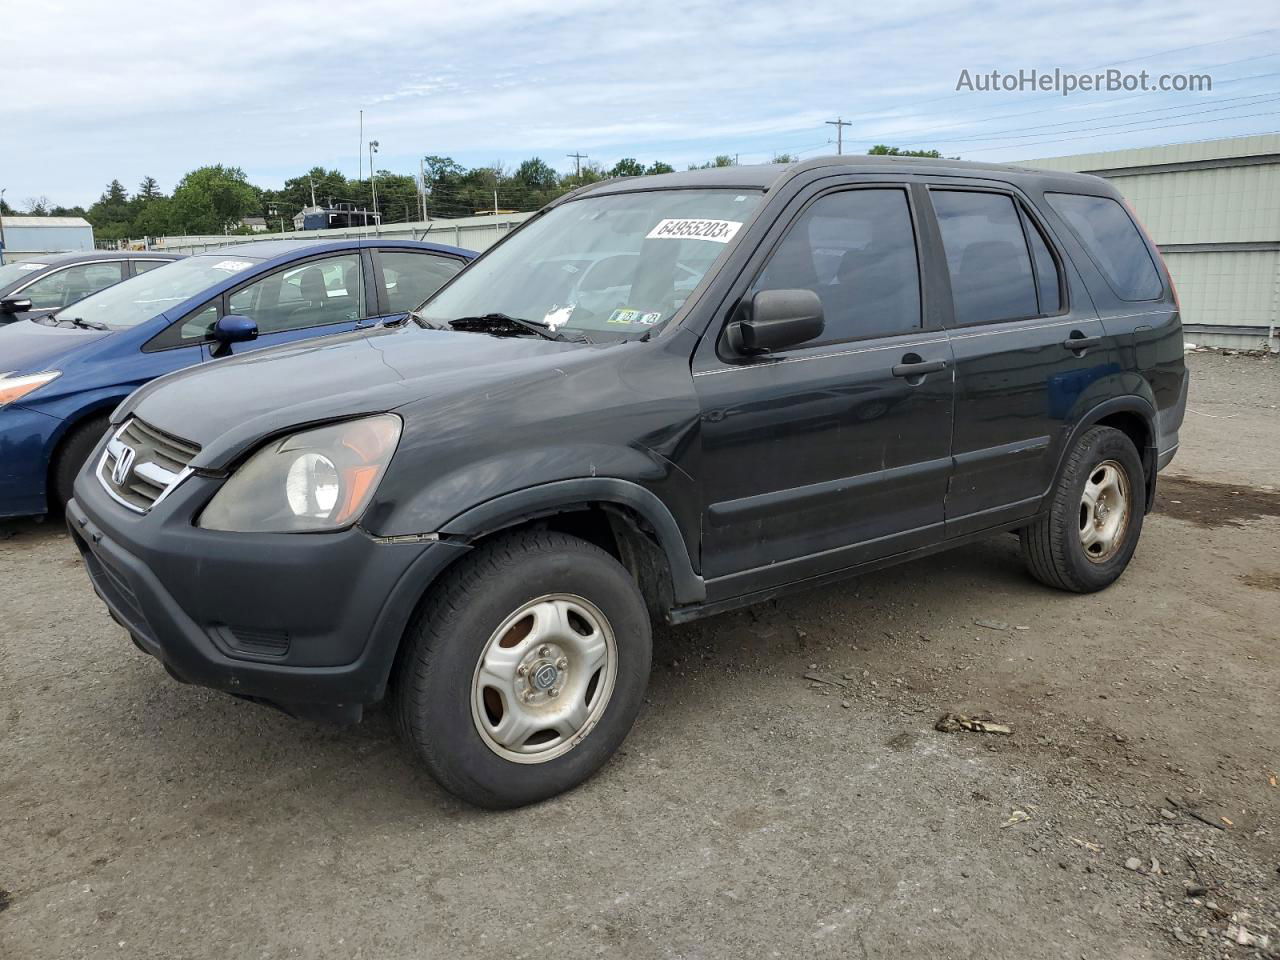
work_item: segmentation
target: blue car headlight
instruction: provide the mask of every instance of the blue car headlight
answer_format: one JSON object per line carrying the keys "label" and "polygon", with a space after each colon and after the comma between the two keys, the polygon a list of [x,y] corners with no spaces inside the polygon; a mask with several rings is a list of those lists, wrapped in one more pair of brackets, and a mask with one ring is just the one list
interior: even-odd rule
{"label": "blue car headlight", "polygon": [[45,385],[60,376],[60,371],[52,370],[33,374],[23,375],[16,375],[12,373],[0,374],[0,408],[21,398]]}

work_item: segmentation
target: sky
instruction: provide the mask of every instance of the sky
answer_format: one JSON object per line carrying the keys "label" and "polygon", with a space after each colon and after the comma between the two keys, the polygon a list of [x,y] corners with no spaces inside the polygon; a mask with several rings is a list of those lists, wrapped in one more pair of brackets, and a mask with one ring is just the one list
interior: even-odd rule
{"label": "sky", "polygon": [[[12,206],[42,196],[57,205],[90,204],[113,177],[132,189],[149,175],[168,193],[185,171],[211,162],[239,166],[259,186],[274,187],[316,165],[367,174],[367,141],[379,141],[378,168],[412,174],[425,153],[451,156],[465,166],[515,164],[534,155],[567,172],[577,151],[608,167],[624,156],[682,167],[728,153],[743,163],[767,162],[778,151],[807,157],[836,152],[834,118],[844,117],[844,152],[864,152],[874,143],[936,149],[968,160],[1013,160],[1280,131],[1280,6],[1273,0],[1166,0],[1035,5],[997,0],[965,4],[664,0],[619,4],[565,0],[469,0],[465,3],[377,0],[345,5],[307,0],[108,2],[101,0],[0,0],[6,67],[0,94],[0,186]],[[1211,92],[1056,92],[956,90],[962,75],[1029,70],[1087,73],[1113,65],[1118,71],[1209,74]]]}

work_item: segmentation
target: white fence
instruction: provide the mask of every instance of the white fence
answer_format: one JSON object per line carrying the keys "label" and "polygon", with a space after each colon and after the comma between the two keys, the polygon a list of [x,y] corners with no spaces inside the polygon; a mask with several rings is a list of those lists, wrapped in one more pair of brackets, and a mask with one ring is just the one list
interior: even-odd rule
{"label": "white fence", "polygon": [[516,213],[418,222],[387,224],[378,228],[366,227],[260,233],[230,236],[187,236],[152,238],[150,249],[192,254],[230,245],[274,239],[297,239],[317,241],[328,239],[345,239],[354,237],[422,240],[447,244],[479,251],[493,244],[534,214]]}

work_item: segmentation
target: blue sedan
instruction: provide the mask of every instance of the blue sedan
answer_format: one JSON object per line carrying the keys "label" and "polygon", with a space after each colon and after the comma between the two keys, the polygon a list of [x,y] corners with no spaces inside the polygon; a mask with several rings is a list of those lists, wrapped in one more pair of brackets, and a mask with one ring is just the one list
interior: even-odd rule
{"label": "blue sedan", "polygon": [[181,368],[279,344],[353,330],[403,318],[465,266],[476,254],[459,248],[419,242],[370,238],[335,241],[271,240],[232,246],[167,264],[96,293],[55,314],[0,326],[0,517],[42,514],[67,502],[75,475],[105,432],[111,410],[139,385]]}

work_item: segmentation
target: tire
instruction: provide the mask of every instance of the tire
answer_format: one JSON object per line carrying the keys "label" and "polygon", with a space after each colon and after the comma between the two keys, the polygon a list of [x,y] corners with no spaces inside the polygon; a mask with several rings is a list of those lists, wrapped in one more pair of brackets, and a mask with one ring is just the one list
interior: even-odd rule
{"label": "tire", "polygon": [[[485,808],[513,808],[549,798],[582,783],[610,758],[628,734],[642,704],[651,666],[651,626],[643,597],[630,574],[607,552],[573,536],[544,531],[509,534],[479,547],[433,586],[408,631],[392,677],[393,711],[401,733],[442,787],[464,800]],[[564,714],[552,730],[550,716]]]}
{"label": "tire", "polygon": [[109,427],[109,418],[99,415],[73,427],[58,449],[51,472],[50,509],[62,510],[71,498],[74,482],[81,469]]}
{"label": "tire", "polygon": [[[1145,473],[1136,447],[1122,431],[1098,425],[1087,430],[1069,453],[1060,476],[1050,496],[1048,510],[1020,532],[1021,552],[1026,567],[1037,580],[1051,587],[1079,593],[1095,592],[1109,586],[1123,573],[1137,546],[1144,518],[1146,498]],[[1086,489],[1097,496],[1086,501]]]}

